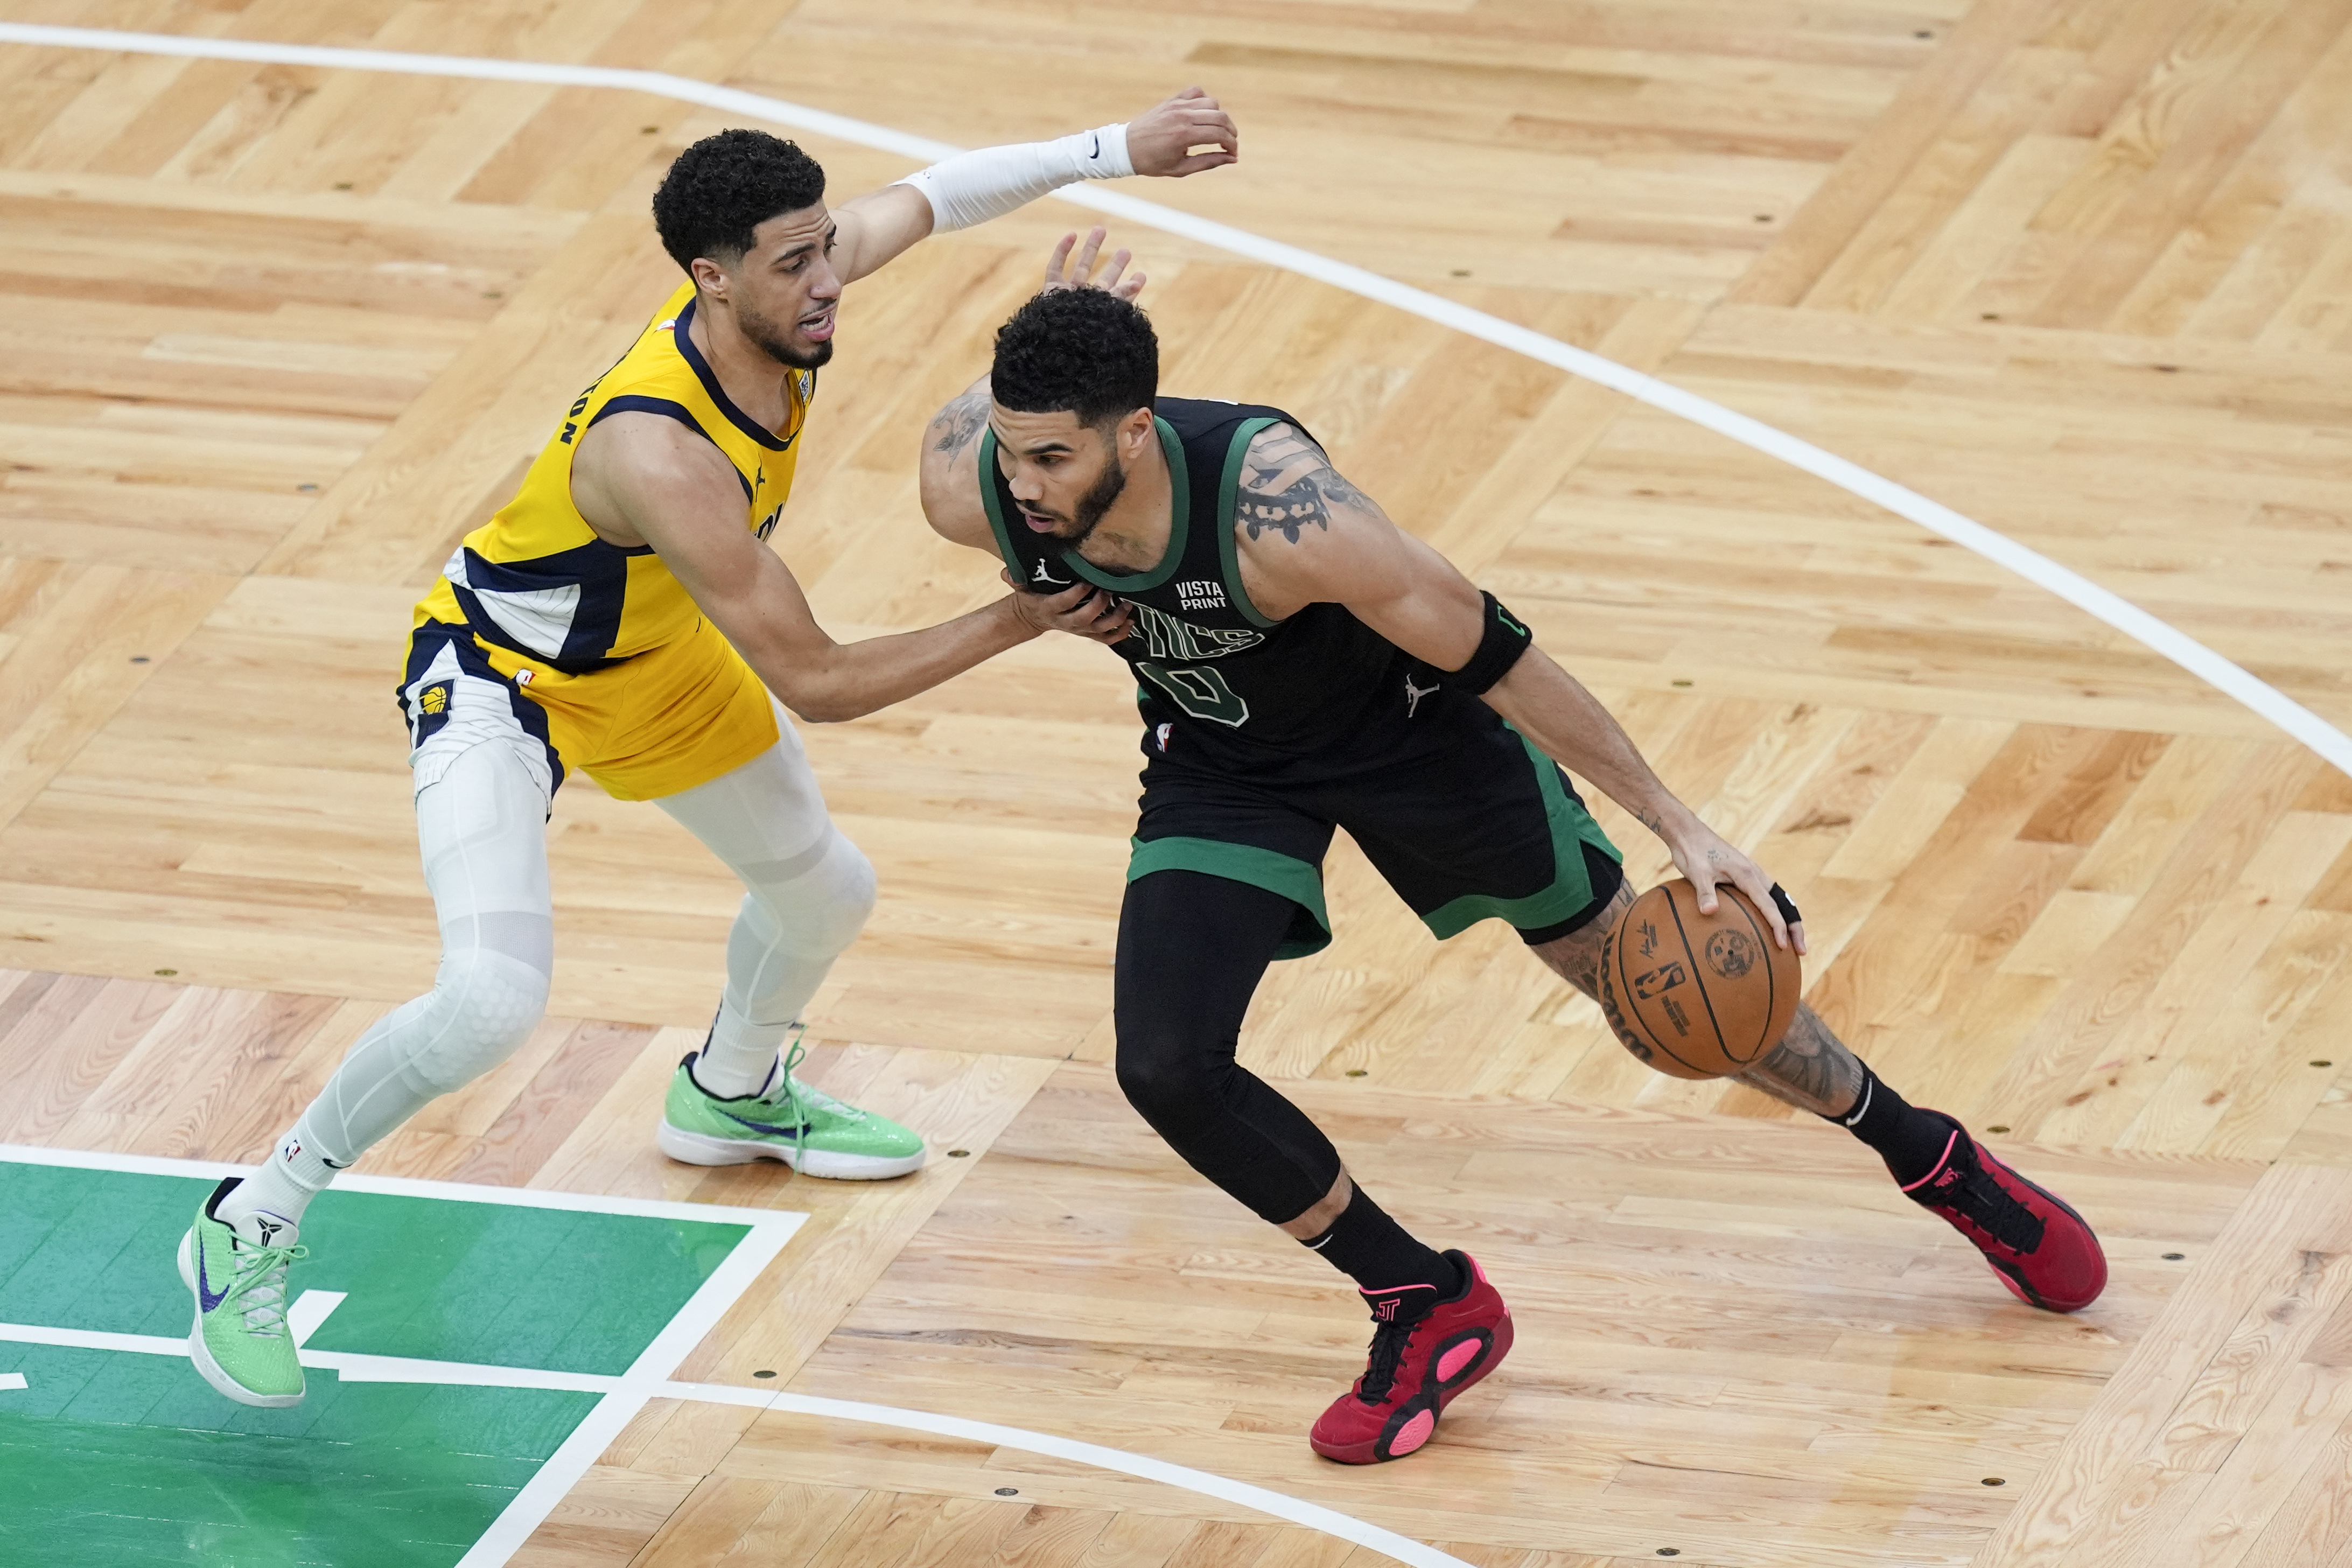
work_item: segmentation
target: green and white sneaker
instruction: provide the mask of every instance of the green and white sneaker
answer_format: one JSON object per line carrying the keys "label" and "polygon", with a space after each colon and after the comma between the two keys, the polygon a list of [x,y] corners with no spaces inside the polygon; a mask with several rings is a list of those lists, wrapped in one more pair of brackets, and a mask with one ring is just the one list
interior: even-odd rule
{"label": "green and white sneaker", "polygon": [[701,1165],[736,1164],[761,1159],[779,1160],[804,1175],[847,1180],[884,1179],[915,1172],[924,1163],[925,1146],[921,1136],[887,1119],[854,1108],[793,1075],[803,1056],[797,1036],[770,1086],[761,1093],[731,1098],[710,1095],[693,1079],[691,1068],[699,1053],[689,1053],[678,1066],[669,1086],[656,1143],[673,1160]]}
{"label": "green and white sneaker", "polygon": [[242,1405],[283,1408],[299,1404],[305,1394],[305,1378],[286,1314],[288,1266],[308,1256],[292,1225],[257,1215],[264,1239],[255,1242],[212,1215],[216,1204],[238,1183],[235,1176],[223,1181],[203,1205],[179,1247],[177,1267],[196,1301],[189,1344],[194,1367],[215,1390]]}

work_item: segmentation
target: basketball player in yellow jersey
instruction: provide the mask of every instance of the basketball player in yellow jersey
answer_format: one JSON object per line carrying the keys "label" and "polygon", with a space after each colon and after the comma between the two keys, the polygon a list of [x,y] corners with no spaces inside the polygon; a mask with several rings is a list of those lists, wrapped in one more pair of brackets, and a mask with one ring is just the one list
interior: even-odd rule
{"label": "basketball player in yellow jersey", "polygon": [[305,1384],[286,1321],[287,1277],[309,1199],[427,1102],[491,1070],[528,1037],[546,1005],[553,943],[543,828],[555,788],[576,768],[620,799],[654,799],[731,868],[748,889],[727,949],[727,981],[709,1037],[674,1073],[656,1136],[670,1157],[706,1165],[775,1158],[807,1174],[856,1179],[901,1175],[923,1163],[919,1136],[801,1083],[778,1052],[802,1008],[863,925],[875,896],[871,866],[832,823],[784,707],[806,721],[847,720],[913,695],[1049,628],[1115,638],[1127,623],[1083,585],[1049,598],[1018,594],[921,632],[839,645],[819,628],[793,576],[764,542],[788,497],[820,368],[832,354],[840,291],[929,234],[982,222],[1077,178],[1188,174],[1234,161],[1237,133],[1214,100],[1191,89],[1135,120],[1047,142],[966,153],[829,211],[822,170],[795,145],[759,132],[730,130],[692,145],[675,162],[652,204],[661,242],[688,275],[618,363],[563,411],[514,500],[465,540],[417,610],[399,698],[410,727],[420,840],[444,942],[435,988],[374,1024],[254,1176],[222,1183],[180,1245],[180,1269],[196,1302],[190,1345],[196,1368],[223,1394],[257,1406],[297,1404]]}

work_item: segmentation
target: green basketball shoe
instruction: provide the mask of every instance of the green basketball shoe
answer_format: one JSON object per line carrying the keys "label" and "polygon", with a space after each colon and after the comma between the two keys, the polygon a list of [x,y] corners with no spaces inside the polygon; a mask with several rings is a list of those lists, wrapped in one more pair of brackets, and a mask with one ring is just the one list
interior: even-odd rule
{"label": "green basketball shoe", "polygon": [[757,1094],[724,1099],[706,1092],[690,1072],[698,1052],[682,1059],[671,1080],[657,1136],[658,1148],[675,1161],[702,1165],[735,1164],[762,1159],[779,1160],[803,1174],[834,1179],[867,1180],[893,1177],[917,1171],[924,1163],[925,1146],[921,1136],[893,1121],[850,1106],[797,1079],[793,1072],[804,1054],[796,1037],[769,1089]]}
{"label": "green basketball shoe", "polygon": [[[267,1229],[265,1242],[255,1244],[213,1215],[215,1206],[239,1179],[225,1179],[202,1206],[178,1249],[179,1272],[195,1298],[195,1315],[188,1342],[194,1367],[215,1390],[239,1404],[280,1408],[299,1404],[305,1394],[305,1378],[286,1314],[288,1266],[308,1255],[291,1226]],[[281,1222],[261,1218],[262,1227],[278,1227]]]}

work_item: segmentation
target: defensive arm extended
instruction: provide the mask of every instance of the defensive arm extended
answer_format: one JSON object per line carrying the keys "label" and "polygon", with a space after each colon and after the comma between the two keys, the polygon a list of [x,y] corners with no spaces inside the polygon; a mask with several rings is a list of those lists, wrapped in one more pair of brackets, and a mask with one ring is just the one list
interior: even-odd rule
{"label": "defensive arm extended", "polygon": [[1141,175],[1180,177],[1233,163],[1238,159],[1238,132],[1230,116],[1202,89],[1192,86],[1129,121],[1042,142],[997,146],[955,155],[898,182],[849,200],[836,209],[833,263],[845,284],[868,275],[922,238],[986,221],[1075,181]]}
{"label": "defensive arm extended", "polygon": [[[1242,551],[1255,579],[1251,591],[1265,613],[1283,616],[1311,602],[1337,601],[1391,642],[1440,670],[1462,672],[1477,653],[1486,631],[1485,600],[1477,589],[1437,551],[1397,528],[1379,506],[1339,474],[1321,451],[1287,426],[1262,432],[1250,447],[1242,491]],[[1729,882],[1746,893],[1783,941],[1803,952],[1802,926],[1786,927],[1769,893],[1770,880],[1753,860],[1726,842],[1667,789],[1605,707],[1542,650],[1530,646],[1482,697],[1538,747],[1624,807],[1667,845],[1677,868],[1697,887],[1702,911],[1713,911],[1717,883]]]}
{"label": "defensive arm extended", "polygon": [[631,412],[600,421],[575,458],[572,489],[583,513],[604,534],[649,543],[772,691],[797,716],[811,722],[851,719],[912,696],[1047,629],[1088,633],[1097,615],[1077,608],[1092,591],[1075,588],[1051,597],[1014,594],[951,621],[920,630],[847,644],[835,642],[817,625],[799,584],[779,557],[744,526],[740,482],[728,460],[698,434],[662,416]]}

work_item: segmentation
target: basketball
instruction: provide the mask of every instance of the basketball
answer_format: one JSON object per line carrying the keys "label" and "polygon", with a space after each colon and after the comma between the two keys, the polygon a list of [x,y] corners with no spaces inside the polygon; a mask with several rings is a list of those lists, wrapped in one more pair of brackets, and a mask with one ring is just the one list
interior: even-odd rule
{"label": "basketball", "polygon": [[1769,922],[1737,888],[1722,885],[1715,915],[1701,916],[1694,884],[1677,878],[1647,891],[1636,900],[1605,938],[1601,966],[1600,999],[1610,1026],[1627,1047],[1655,1069],[1683,1079],[1708,1079],[1738,1073],[1753,1063],[1787,1031],[1801,996],[1801,964],[1795,952],[1777,946]]}

